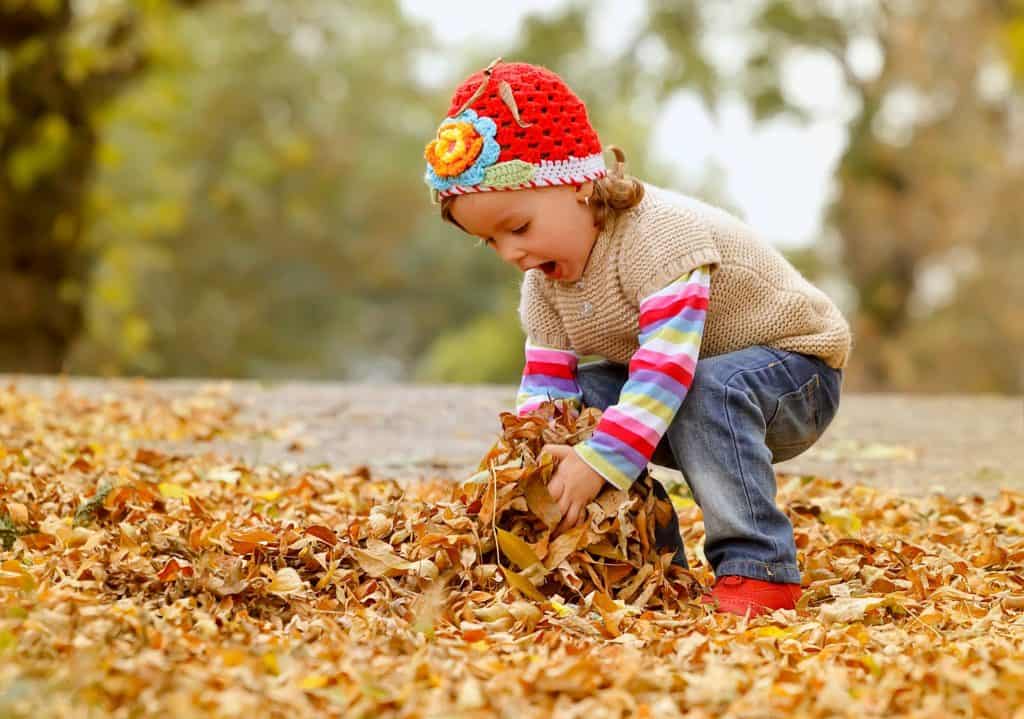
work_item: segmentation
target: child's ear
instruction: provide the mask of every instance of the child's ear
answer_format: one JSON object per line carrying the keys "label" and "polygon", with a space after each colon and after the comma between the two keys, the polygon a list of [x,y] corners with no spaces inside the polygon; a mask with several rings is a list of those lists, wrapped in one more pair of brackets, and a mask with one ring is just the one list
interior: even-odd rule
{"label": "child's ear", "polygon": [[575,195],[577,202],[583,203],[589,205],[589,200],[593,193],[594,186],[592,181],[587,181],[578,186]]}

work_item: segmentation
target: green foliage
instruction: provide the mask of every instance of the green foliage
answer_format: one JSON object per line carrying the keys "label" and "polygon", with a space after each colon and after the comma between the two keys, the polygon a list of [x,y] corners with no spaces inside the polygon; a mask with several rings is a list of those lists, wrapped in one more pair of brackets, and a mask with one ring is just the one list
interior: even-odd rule
{"label": "green foliage", "polygon": [[416,379],[422,381],[456,382],[463,383],[494,383],[515,384],[522,372],[524,358],[523,337],[516,314],[503,313],[499,315],[481,315],[464,327],[446,333],[432,345],[417,372]]}
{"label": "green foliage", "polygon": [[[174,12],[178,3],[171,0],[110,0],[100,3],[80,3],[69,0],[22,0],[0,2],[0,307],[9,308],[2,321],[4,342],[0,342],[0,369],[51,373],[65,368],[70,345],[81,336],[89,267],[95,257],[82,239],[87,220],[86,200],[93,180],[97,148],[97,119],[109,101],[127,88],[147,64],[151,26]],[[141,335],[137,321],[129,332],[137,343]]]}
{"label": "green foliage", "polygon": [[410,366],[442,330],[494,306],[493,287],[501,267],[440,221],[422,181],[422,148],[446,100],[420,89],[413,75],[415,52],[424,46],[425,34],[402,18],[395,3],[351,2],[341,14],[333,3],[310,0],[290,5],[288,13],[222,3],[200,13],[178,15],[162,29],[161,62],[104,117],[100,180],[92,197],[90,242],[98,254],[87,307],[88,336],[72,355],[72,367],[109,373],[132,372],[177,375],[346,377],[389,355]]}
{"label": "green foliage", "polygon": [[96,513],[115,485],[114,481],[108,478],[103,478],[100,482],[94,495],[80,505],[76,511],[73,521],[74,526],[86,524],[95,518]]}
{"label": "green foliage", "polygon": [[30,139],[12,152],[7,162],[7,172],[14,190],[21,191],[29,189],[42,178],[52,173],[63,164],[69,145],[70,132],[65,118],[56,114],[48,114],[40,119],[31,131]]}
{"label": "green foliage", "polygon": [[4,550],[10,551],[19,533],[16,527],[13,523],[8,515],[4,514],[0,516],[0,545],[2,545]]}

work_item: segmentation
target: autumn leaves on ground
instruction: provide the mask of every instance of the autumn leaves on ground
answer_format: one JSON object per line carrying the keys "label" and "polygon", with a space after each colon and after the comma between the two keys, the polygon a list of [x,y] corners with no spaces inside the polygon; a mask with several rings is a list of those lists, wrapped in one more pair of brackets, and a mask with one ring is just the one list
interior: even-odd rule
{"label": "autumn leaves on ground", "polygon": [[640,483],[627,494],[608,489],[589,507],[588,523],[572,532],[551,536],[558,513],[544,487],[552,465],[536,454],[544,441],[576,442],[593,426],[597,416],[565,417],[549,405],[546,416],[523,421],[505,415],[503,435],[468,481],[407,484],[354,470],[249,466],[213,453],[174,457],[146,447],[149,441],[251,436],[268,430],[238,422],[237,408],[214,390],[185,399],[168,399],[144,386],[92,400],[65,389],[52,397],[34,396],[11,385],[0,391],[0,716],[335,716],[370,717],[531,716],[600,717],[949,716],[1024,717],[1024,496],[1004,491],[998,501],[903,498],[818,477],[779,476],[779,501],[794,523],[806,591],[797,609],[751,619],[714,612],[694,597],[713,578],[700,550],[703,534],[700,510],[684,493],[673,493],[693,573],[670,568],[653,543],[653,525],[669,508]]}

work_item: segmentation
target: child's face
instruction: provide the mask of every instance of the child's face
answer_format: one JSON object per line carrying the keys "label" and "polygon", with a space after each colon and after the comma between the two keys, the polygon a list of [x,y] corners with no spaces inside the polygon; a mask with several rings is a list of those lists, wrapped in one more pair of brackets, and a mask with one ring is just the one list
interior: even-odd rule
{"label": "child's face", "polygon": [[538,267],[551,279],[574,282],[581,277],[598,233],[593,214],[572,185],[524,190],[481,192],[458,196],[450,207],[450,215],[466,232],[478,236],[497,252],[502,260],[524,271]]}

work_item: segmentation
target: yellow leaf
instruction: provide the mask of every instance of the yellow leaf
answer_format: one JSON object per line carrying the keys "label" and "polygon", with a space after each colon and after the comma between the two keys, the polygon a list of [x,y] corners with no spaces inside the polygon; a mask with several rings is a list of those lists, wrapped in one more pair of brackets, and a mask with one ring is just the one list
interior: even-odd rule
{"label": "yellow leaf", "polygon": [[870,671],[875,678],[881,677],[882,670],[871,654],[865,654],[860,657],[861,663]]}
{"label": "yellow leaf", "polygon": [[187,499],[189,495],[188,491],[183,487],[179,485],[171,483],[163,482],[158,485],[158,488],[161,495],[167,498]]}
{"label": "yellow leaf", "polygon": [[556,613],[561,617],[569,616],[573,613],[567,606],[553,599],[549,600],[550,606],[555,609]]}
{"label": "yellow leaf", "polygon": [[316,674],[310,674],[302,679],[299,685],[303,690],[312,690],[324,687],[328,682],[328,678],[322,675]]}
{"label": "yellow leaf", "polygon": [[269,652],[262,656],[262,661],[264,666],[269,673],[276,676],[280,673],[280,669],[276,654]]}
{"label": "yellow leaf", "polygon": [[673,505],[676,509],[680,509],[692,507],[696,505],[695,501],[691,498],[678,496],[679,495],[671,495],[670,498]]}
{"label": "yellow leaf", "polygon": [[547,601],[545,596],[527,579],[521,575],[505,567],[502,567],[503,572],[510,586],[516,589],[526,596],[536,601],[543,602]]}
{"label": "yellow leaf", "polygon": [[247,653],[238,649],[226,649],[221,651],[220,656],[225,667],[233,667],[238,666],[245,662],[247,658]]}
{"label": "yellow leaf", "polygon": [[530,546],[520,538],[510,532],[499,528],[497,531],[498,543],[503,554],[513,561],[520,569],[526,569],[531,566],[540,562],[540,560]]}
{"label": "yellow leaf", "polygon": [[775,626],[770,625],[752,629],[747,632],[750,636],[761,638],[761,637],[782,638],[792,636],[794,633],[792,629],[785,629]]}
{"label": "yellow leaf", "polygon": [[845,535],[850,535],[859,532],[862,526],[861,518],[844,508],[831,512],[822,512],[820,518],[826,523]]}
{"label": "yellow leaf", "polygon": [[279,498],[281,494],[281,490],[268,490],[266,491],[258,492],[254,492],[252,496],[267,501],[275,501]]}

